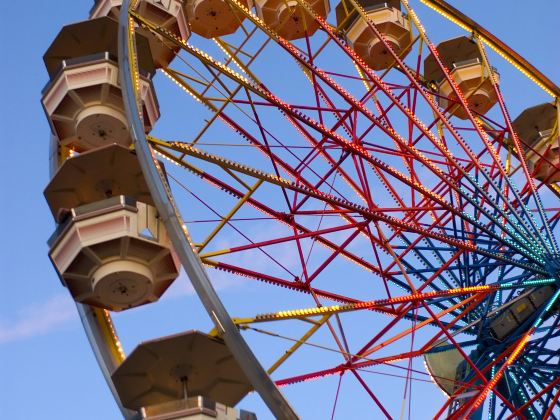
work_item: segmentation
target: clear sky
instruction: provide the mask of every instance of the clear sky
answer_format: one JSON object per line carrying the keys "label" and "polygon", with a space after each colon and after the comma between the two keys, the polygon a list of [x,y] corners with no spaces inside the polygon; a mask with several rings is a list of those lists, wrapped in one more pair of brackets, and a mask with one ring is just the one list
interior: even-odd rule
{"label": "clear sky", "polygon": [[[0,2],[0,49],[2,60],[0,74],[3,81],[0,97],[0,139],[3,149],[0,155],[0,214],[2,238],[0,244],[0,418],[13,419],[39,418],[44,419],[111,419],[120,417],[93,357],[71,299],[60,283],[48,259],[46,240],[53,231],[53,220],[41,194],[48,181],[48,150],[49,128],[40,104],[41,89],[48,80],[42,61],[42,54],[63,25],[85,19],[93,2],[84,0],[28,1],[4,1]],[[540,69],[554,81],[560,83],[560,55],[558,48],[558,17],[560,13],[560,3],[554,0],[528,1],[517,0],[471,1],[453,1],[455,5],[480,22]],[[180,300],[169,298],[165,310],[160,311],[155,319],[144,318],[146,322],[167,325],[172,332],[180,326],[189,327],[188,318],[201,316],[200,306],[194,297]],[[519,110],[538,101],[524,97],[523,93],[510,89],[511,109]],[[188,288],[184,286],[175,290],[178,295],[188,296]],[[135,343],[124,343],[130,349]]]}

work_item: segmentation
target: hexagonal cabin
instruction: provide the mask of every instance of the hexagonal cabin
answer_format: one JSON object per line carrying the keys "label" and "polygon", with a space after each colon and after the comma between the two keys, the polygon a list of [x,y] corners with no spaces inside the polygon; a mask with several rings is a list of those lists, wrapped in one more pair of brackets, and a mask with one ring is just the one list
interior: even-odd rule
{"label": "hexagonal cabin", "polygon": [[[293,40],[313,35],[318,30],[319,25],[311,14],[306,11],[304,7],[295,0],[255,0],[255,6],[258,16],[273,30],[282,37],[288,40]],[[310,0],[306,2],[319,16],[326,18],[330,10],[330,5],[328,0]]]}
{"label": "hexagonal cabin", "polygon": [[[185,40],[189,38],[190,31],[181,0],[143,0],[138,3],[137,12],[149,21],[157,25],[175,35]],[[138,31],[148,39],[154,62],[157,67],[167,67],[174,58],[179,49],[168,41],[164,41],[160,36],[156,35],[149,31],[140,28]],[[94,5],[90,12],[90,18],[94,19],[99,17],[108,16],[118,21],[122,0],[96,0]]]}
{"label": "hexagonal cabin", "polygon": [[[117,57],[118,49],[117,44],[118,24],[107,16],[66,26],[62,29],[44,55],[44,60],[51,79],[43,92],[42,103],[53,132],[58,138],[61,144],[79,151],[85,151],[113,143],[127,145],[131,143],[119,81]],[[149,132],[159,116],[159,109],[151,79],[155,70],[148,43],[144,37],[137,35],[139,62],[141,77],[140,84],[145,131]]]}
{"label": "hexagonal cabin", "polygon": [[545,183],[554,183],[560,181],[560,152],[557,138],[552,136],[554,127],[558,128],[558,111],[555,105],[551,103],[544,103],[542,104],[528,108],[519,114],[512,124],[517,134],[524,152],[526,160],[533,177]]}
{"label": "hexagonal cabin", "polygon": [[[251,391],[251,384],[223,340],[197,331],[188,331],[183,333],[147,341],[137,346],[116,370],[112,374],[112,379],[121,401],[125,407],[136,410],[144,408],[147,420],[211,420],[249,420],[257,417],[239,415],[233,407]],[[202,403],[206,403],[206,410],[200,410]]]}
{"label": "hexagonal cabin", "polygon": [[162,223],[159,219],[135,155],[120,145],[110,145],[67,159],[57,172],[45,190],[47,201],[59,225],[49,241],[50,248],[49,255],[62,280],[76,301],[116,311],[127,309],[157,300],[178,276],[179,264]]}
{"label": "hexagonal cabin", "polygon": [[[336,6],[337,25],[343,32],[348,43],[368,66],[375,70],[382,70],[390,67],[395,61],[386,44],[376,36],[366,20],[362,18],[348,0],[344,0]],[[387,43],[394,52],[402,58],[406,56],[410,50],[411,38],[410,24],[401,11],[401,4],[399,0],[382,1],[378,0],[358,0],[365,12],[368,20],[372,22],[383,35]]]}
{"label": "hexagonal cabin", "polygon": [[[241,25],[245,17],[242,13],[237,10],[225,0],[184,0],[183,6],[192,32],[206,38],[210,38],[219,37],[234,33]],[[253,4],[251,0],[240,0],[239,2],[251,10]]]}
{"label": "hexagonal cabin", "polygon": [[[437,47],[438,55],[443,64],[448,70],[455,83],[466,100],[470,109],[479,114],[486,114],[497,101],[497,96],[493,87],[491,77],[484,65],[479,49],[475,42],[467,37],[463,36],[442,42]],[[468,118],[467,110],[458,102],[457,96],[432,53],[426,57],[424,64],[424,77],[426,81],[436,84],[439,96],[438,101],[440,106],[459,118],[464,119]],[[493,76],[499,81],[499,75],[496,70],[492,69]]]}

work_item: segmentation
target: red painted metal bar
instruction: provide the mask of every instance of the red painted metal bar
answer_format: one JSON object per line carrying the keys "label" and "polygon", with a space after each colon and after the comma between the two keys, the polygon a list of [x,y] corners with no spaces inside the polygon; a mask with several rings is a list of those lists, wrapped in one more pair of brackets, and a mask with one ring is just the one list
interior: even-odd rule
{"label": "red painted metal bar", "polygon": [[[363,113],[367,116],[375,123],[376,119],[364,108],[351,97],[335,82],[327,79],[325,73],[311,65],[299,55],[299,51],[289,44],[284,41],[280,38],[279,43],[289,51],[302,65],[306,65],[311,71],[315,71],[318,75],[334,89],[338,89],[339,93],[353,105],[360,108]],[[326,129],[307,117],[302,115],[287,104],[281,101],[269,92],[264,92],[264,96],[276,103],[277,106],[303,122],[311,126],[324,134],[328,134],[328,129],[325,133]],[[387,130],[383,125],[378,125],[389,134],[393,134],[394,139],[398,137],[396,132]],[[337,135],[332,136],[335,140],[340,140],[348,146],[351,147],[348,143]],[[426,161],[422,162],[429,167],[431,167],[430,163]],[[212,60],[206,57],[206,61],[212,64]],[[254,89],[256,93],[259,93],[259,89]],[[422,160],[423,156],[415,156]],[[193,54],[197,55],[197,53],[189,50]],[[354,147],[352,151],[356,151]],[[188,50],[188,44],[186,48]]]}
{"label": "red painted metal bar", "polygon": [[382,412],[389,420],[392,420],[392,418],[385,408],[378,399],[365,382],[361,377],[355,370],[351,370],[352,374],[355,376],[366,391],[374,401],[377,406]]}
{"label": "red painted metal bar", "polygon": [[[186,168],[192,170],[195,174],[208,182],[212,185],[222,189],[233,195],[239,199],[245,195],[244,193],[206,172],[199,169]],[[250,197],[246,202],[254,208],[286,225],[290,225],[290,215],[279,212]],[[343,251],[341,254],[353,262],[374,273],[381,274],[380,269],[362,258],[348,251]],[[337,245],[331,241],[321,236],[315,236],[316,240],[329,249],[336,249]],[[181,164],[183,162],[160,147],[156,146],[156,150],[171,159],[176,159],[177,163]],[[314,231],[300,224],[296,224],[298,230],[304,234],[311,233]]]}
{"label": "red painted metal bar", "polygon": [[[503,359],[511,355],[514,348],[521,342],[522,338],[514,343],[501,353],[494,358],[494,360],[479,370],[482,374],[486,374],[491,368],[499,363]],[[447,408],[453,401],[454,397],[464,392],[466,386],[472,386],[475,381],[480,379],[476,377],[474,377],[457,389],[454,392],[436,414],[433,418],[436,419],[443,415],[444,412]],[[508,401],[504,401],[510,410],[515,411],[515,407]],[[491,390],[497,395],[499,395],[498,391],[495,389]],[[483,382],[486,384],[490,381],[485,378]]]}
{"label": "red painted metal bar", "polygon": [[[351,361],[340,365],[336,367],[309,373],[284,379],[277,381],[277,385],[285,385],[313,379],[315,379],[352,369],[355,367],[362,368],[380,363],[375,360],[367,361],[356,363],[356,361],[367,356],[359,353],[354,355],[353,354]],[[467,303],[479,300],[482,298],[475,295],[466,299],[461,303]],[[394,326],[399,319],[401,319],[405,312],[403,312],[394,319],[390,327]],[[421,325],[414,327],[417,329],[428,323],[426,320]],[[408,332],[399,334],[399,336],[404,336],[408,335]],[[385,334],[378,334],[379,337]],[[386,328],[387,332],[390,328]],[[387,364],[387,361],[383,362]]]}
{"label": "red painted metal bar", "polygon": [[558,390],[552,400],[547,410],[544,414],[543,418],[544,420],[549,419],[553,415],[553,411],[557,404],[560,398],[560,390]]}
{"label": "red painted metal bar", "polygon": [[[416,79],[392,49],[381,32],[377,29],[375,25],[366,19],[368,26],[385,45],[387,49],[393,56],[397,64],[402,68],[403,72],[424,98],[435,113],[441,117],[442,121],[458,143],[477,166],[480,168],[475,156],[470,148],[451,124],[446,120],[437,107],[424,91]],[[320,25],[361,68],[371,79],[372,83],[378,83],[388,97],[394,100],[394,95],[383,87],[385,86],[375,73],[371,71],[355,53],[355,52],[335,37],[330,27],[323,18],[315,14],[315,18]],[[410,111],[397,101],[394,101],[411,120],[415,122],[418,128],[433,140],[434,145],[452,162],[456,163],[454,158],[446,148],[442,148],[437,140],[425,128]],[[437,52],[431,43],[428,42],[428,46],[439,64],[456,94],[461,97],[462,93],[458,89],[447,71],[437,56]],[[471,112],[466,106],[466,102],[462,97],[462,100],[468,112],[469,117],[489,151],[492,152],[494,148],[488,142],[485,136],[478,124],[474,119]],[[500,158],[494,152],[490,154],[499,164]],[[355,7],[360,11],[362,7],[353,0],[351,0]],[[523,220],[519,219],[520,223],[527,228],[527,233],[532,232],[525,224]],[[496,188],[496,192],[501,195],[500,190],[488,179],[489,182]],[[462,171],[461,165],[456,165],[457,169]],[[500,164],[499,166],[503,176],[505,175]],[[503,197],[504,200],[507,204],[507,200]]]}
{"label": "red painted metal bar", "polygon": [[[529,408],[541,398],[545,394],[552,392],[555,387],[560,384],[560,376],[551,382],[539,392],[537,393],[523,405],[510,414],[511,415],[505,419],[508,420],[515,420],[518,416],[522,414],[522,412]],[[555,403],[550,404],[550,408],[554,407]],[[557,395],[560,395],[560,388],[557,392]],[[543,419],[547,418],[546,414]]]}
{"label": "red painted metal bar", "polygon": [[[267,181],[272,183],[281,185],[298,192],[309,195],[334,207],[341,207],[348,210],[352,210],[369,220],[380,221],[401,229],[417,233],[456,247],[488,256],[492,258],[502,260],[514,265],[535,270],[534,266],[529,266],[525,264],[485,250],[464,241],[457,240],[451,237],[436,233],[396,218],[341,199],[325,193],[301,186],[289,181],[283,181],[276,178],[268,177]],[[224,159],[204,152],[195,152],[195,149],[183,144],[178,145],[174,144],[182,149],[184,153],[198,154],[209,162],[213,160],[222,165],[228,164]],[[247,167],[240,165],[235,162],[229,162],[230,168],[247,174],[259,177],[267,175],[259,171],[255,171]]]}
{"label": "red painted metal bar", "polygon": [[[362,184],[362,188],[364,191],[368,191],[367,184],[367,179],[363,178],[365,179],[361,179]],[[294,232],[294,237],[292,238],[299,242],[299,239],[296,232]],[[294,228],[295,230],[295,225],[293,220],[292,218],[289,222]],[[342,247],[335,245],[337,251],[334,252],[337,252]],[[362,159],[360,156],[360,160],[359,165],[363,165]],[[493,165],[495,169],[499,167],[496,166],[496,162],[495,161]],[[412,217],[416,217],[418,221],[420,216],[416,215]],[[270,156],[272,153],[269,148],[268,152]],[[427,285],[427,284],[423,284],[422,287],[428,286]],[[362,170],[365,176],[365,172],[362,168]],[[332,206],[334,204],[330,203],[328,203]],[[411,172],[415,172],[412,169]],[[299,191],[296,191],[297,195]],[[381,266],[379,263],[379,267],[381,268]],[[285,188],[283,187],[281,186],[281,188]],[[415,190],[410,189],[413,191]],[[358,165],[358,163],[355,164]],[[413,179],[412,176],[411,179]],[[306,196],[309,197],[309,195]],[[274,160],[273,163],[274,165]]]}
{"label": "red painted metal bar", "polygon": [[[391,338],[379,344],[375,348],[371,348],[366,351],[358,353],[358,356],[365,357],[379,350],[386,348],[386,346],[408,335],[429,324],[432,320],[427,320],[415,325]],[[480,296],[476,296],[464,300],[455,306],[459,307],[464,305],[468,305],[446,325],[447,327],[451,327],[461,320],[461,317],[476,307],[487,295],[487,293],[481,293]],[[416,351],[416,355],[423,355],[431,346],[443,333],[443,331],[439,331],[418,350]],[[353,366],[362,367],[368,366],[370,362],[369,360],[365,362],[353,363]]]}
{"label": "red painted metal bar", "polygon": [[[216,269],[231,272],[245,277],[254,279],[297,291],[310,294],[312,293],[330,300],[347,304],[360,304],[362,301],[312,287],[301,282],[297,281],[290,281],[245,268],[222,262],[210,261],[207,260],[202,262]],[[388,314],[393,316],[396,315],[394,311],[385,307],[384,309],[381,305],[377,307],[366,308],[372,310]]]}
{"label": "red painted metal bar", "polygon": [[340,256],[341,251],[345,249],[364,229],[367,223],[362,223],[355,227],[355,229],[350,236],[327,257],[323,263],[310,275],[306,281],[307,284],[310,284],[339,254]]}
{"label": "red painted metal bar", "polygon": [[[427,229],[408,223],[396,218],[338,198],[328,194],[308,188],[286,180],[282,180],[268,175],[256,170],[205,152],[199,151],[187,145],[174,143],[171,148],[176,147],[183,152],[223,166],[227,166],[231,169],[259,178],[264,176],[268,182],[297,191],[303,194],[309,195],[334,207],[341,207],[349,210],[353,210],[368,220],[381,221],[398,228],[417,233],[466,250],[472,251],[522,267],[529,268],[528,265],[482,249],[471,243],[461,241],[445,235],[436,233]],[[530,266],[530,270],[536,270],[534,266]],[[517,251],[523,254],[526,254],[518,249]]]}

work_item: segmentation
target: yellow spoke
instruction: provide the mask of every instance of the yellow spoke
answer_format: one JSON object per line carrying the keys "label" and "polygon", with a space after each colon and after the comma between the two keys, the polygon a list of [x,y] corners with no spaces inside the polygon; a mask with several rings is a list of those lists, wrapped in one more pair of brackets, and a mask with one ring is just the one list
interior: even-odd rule
{"label": "yellow spoke", "polygon": [[305,344],[310,337],[330,318],[330,315],[325,315],[314,325],[291,347],[266,371],[270,374],[272,373],[293,354],[298,349],[304,344]]}
{"label": "yellow spoke", "polygon": [[198,247],[198,252],[201,252],[208,244],[219,232],[229,221],[258,188],[264,181],[261,179],[259,179],[236,204],[230,211],[222,220],[212,231],[208,236]]}

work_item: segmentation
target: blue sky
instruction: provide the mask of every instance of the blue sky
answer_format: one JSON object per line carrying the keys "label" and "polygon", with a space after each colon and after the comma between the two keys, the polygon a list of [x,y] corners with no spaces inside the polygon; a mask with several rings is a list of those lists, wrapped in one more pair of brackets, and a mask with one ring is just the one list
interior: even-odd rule
{"label": "blue sky", "polygon": [[[96,365],[70,297],[60,283],[47,257],[46,239],[52,234],[53,222],[41,192],[48,182],[48,148],[49,128],[40,104],[40,92],[48,78],[42,62],[42,55],[62,25],[86,19],[92,1],[60,0],[53,2],[31,0],[23,2],[0,2],[0,50],[3,61],[0,70],[3,82],[0,108],[2,152],[0,156],[0,215],[2,223],[2,244],[0,250],[0,399],[2,405],[1,417],[16,419],[38,418],[49,419],[81,418],[88,419],[110,419],[120,417]],[[452,2],[491,30],[555,81],[560,84],[560,56],[557,45],[557,19],[560,12],[560,4],[552,0],[543,1],[497,0],[490,2],[479,0]],[[139,324],[126,317],[122,317],[122,324],[138,330],[138,338],[157,328],[163,333],[191,328],[193,324],[201,328],[209,324],[187,285],[182,284],[175,287],[154,318],[143,309],[138,312],[143,323]],[[519,110],[540,101],[533,98],[529,100],[510,86],[508,100],[511,110]],[[261,405],[254,401],[254,409],[266,418]],[[124,345],[129,349],[135,345],[134,336]]]}

